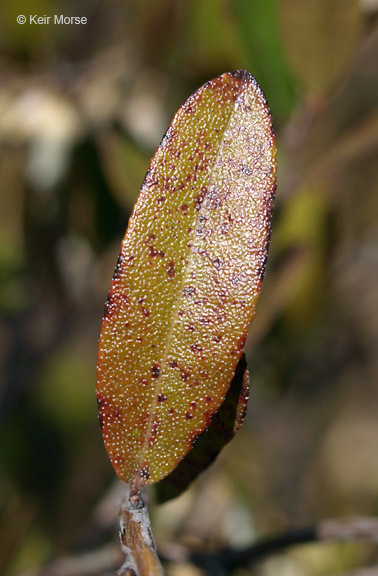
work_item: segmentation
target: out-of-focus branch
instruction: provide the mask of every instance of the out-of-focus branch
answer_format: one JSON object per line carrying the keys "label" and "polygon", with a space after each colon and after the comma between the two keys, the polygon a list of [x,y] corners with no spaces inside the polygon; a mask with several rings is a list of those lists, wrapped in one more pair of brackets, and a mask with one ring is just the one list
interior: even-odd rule
{"label": "out-of-focus branch", "polygon": [[378,543],[378,518],[372,517],[354,517],[356,518],[335,519],[325,520],[320,523],[317,528],[317,539],[322,541],[327,540],[337,541],[358,540],[369,541]]}
{"label": "out-of-focus branch", "polygon": [[[221,576],[229,574],[236,568],[253,564],[289,547],[309,543],[337,541],[358,541],[378,543],[378,517],[356,517],[324,520],[317,525],[288,531],[276,537],[264,539],[249,547],[242,549],[225,549],[213,554],[193,552],[178,545],[167,545],[159,549],[161,558],[168,563],[185,562],[194,564],[205,570],[208,575]],[[121,513],[121,537],[122,549],[126,554],[126,560],[118,572],[118,576],[165,576],[158,558],[150,526],[147,508],[139,498],[126,500]],[[121,561],[122,554],[119,546],[112,545],[89,553],[60,559],[55,561],[43,569],[24,574],[21,576],[103,576],[112,574]],[[377,576],[378,570],[376,566],[345,573],[337,576]]]}
{"label": "out-of-focus branch", "polygon": [[316,527],[307,527],[302,529],[290,530],[276,537],[264,539],[249,547],[241,549],[226,548],[214,554],[201,553],[201,552],[190,553],[188,560],[194,564],[204,569],[210,574],[217,574],[221,568],[223,574],[228,574],[235,569],[253,564],[271,555],[291,546],[306,543],[318,541]]}
{"label": "out-of-focus branch", "polygon": [[[235,568],[255,563],[270,555],[292,546],[314,542],[335,541],[353,541],[378,542],[378,517],[355,517],[348,518],[324,520],[316,526],[305,527],[301,529],[290,530],[276,537],[264,539],[247,548],[238,550],[232,549],[224,549],[212,556],[212,562],[216,562],[225,569],[231,570]],[[209,564],[209,555],[196,553],[190,555],[190,560],[197,565],[204,567]]]}

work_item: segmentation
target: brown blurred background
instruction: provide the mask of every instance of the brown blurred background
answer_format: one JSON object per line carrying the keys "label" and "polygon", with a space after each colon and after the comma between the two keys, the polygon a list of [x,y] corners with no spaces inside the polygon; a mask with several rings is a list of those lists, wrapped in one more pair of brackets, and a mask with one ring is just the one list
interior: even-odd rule
{"label": "brown blurred background", "polygon": [[[203,82],[225,71],[248,68],[257,78],[268,99],[273,116],[279,151],[279,175],[270,257],[262,296],[246,347],[252,379],[252,395],[245,427],[212,467],[182,498],[151,510],[156,539],[161,547],[173,542],[208,548],[245,545],[262,535],[328,517],[360,514],[378,515],[378,251],[378,0],[369,0],[83,0],[4,0],[0,6],[0,162],[1,184],[0,225],[0,427],[0,574],[36,574],[39,568],[56,558],[116,544],[117,499],[122,493],[105,452],[97,422],[95,395],[96,344],[106,295],[127,222],[150,159],[177,108]],[[377,549],[367,545],[316,545],[277,556],[242,574],[312,576],[331,574],[378,561]],[[19,14],[86,16],[87,25],[20,25],[15,21]],[[190,566],[171,565],[169,575],[188,576],[201,574]]]}

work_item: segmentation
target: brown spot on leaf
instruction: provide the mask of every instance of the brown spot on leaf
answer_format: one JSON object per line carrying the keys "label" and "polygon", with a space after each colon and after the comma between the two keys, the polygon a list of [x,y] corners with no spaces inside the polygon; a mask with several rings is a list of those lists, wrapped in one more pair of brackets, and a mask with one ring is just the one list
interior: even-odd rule
{"label": "brown spot on leaf", "polygon": [[151,369],[151,373],[153,378],[158,378],[160,375],[161,368],[159,364],[154,364]]}
{"label": "brown spot on leaf", "polygon": [[195,210],[199,210],[203,201],[203,196],[200,195],[196,197],[194,201],[194,206]]}
{"label": "brown spot on leaf", "polygon": [[192,286],[185,286],[183,290],[183,295],[186,297],[188,297],[196,293],[196,288]]}
{"label": "brown spot on leaf", "polygon": [[144,307],[141,308],[142,313],[145,317],[149,317],[150,315],[150,310],[149,310]]}
{"label": "brown spot on leaf", "polygon": [[175,368],[178,366],[178,362],[176,360],[172,360],[174,361],[171,361],[168,363],[170,367]]}
{"label": "brown spot on leaf", "polygon": [[110,401],[106,398],[102,397],[98,397],[97,400],[99,415],[101,418],[100,426],[104,428],[105,422],[111,423],[116,421],[120,421],[122,418],[122,412],[116,403]]}
{"label": "brown spot on leaf", "polygon": [[190,348],[193,352],[197,353],[201,353],[203,351],[203,347],[202,347],[197,344],[194,344],[190,346]]}
{"label": "brown spot on leaf", "polygon": [[115,269],[113,274],[113,278],[114,280],[118,279],[121,273],[123,260],[123,256],[121,252],[118,257]]}
{"label": "brown spot on leaf", "polygon": [[193,96],[188,99],[182,106],[182,110],[189,115],[193,114],[194,108],[195,107],[197,107],[200,101],[199,94],[196,99]]}
{"label": "brown spot on leaf", "polygon": [[195,381],[189,384],[190,389],[191,388],[199,386],[201,384],[197,381]]}
{"label": "brown spot on leaf", "polygon": [[158,183],[158,181],[151,172],[152,171],[148,170],[144,179],[142,186],[145,187],[153,187],[157,185]]}
{"label": "brown spot on leaf", "polygon": [[158,251],[156,249],[152,244],[150,247],[149,245],[149,251],[148,249],[149,255],[150,257],[154,257],[158,255]]}
{"label": "brown spot on leaf", "polygon": [[113,305],[114,303],[114,296],[112,292],[110,291],[107,297],[107,299],[104,306],[104,318],[109,316],[111,314]]}
{"label": "brown spot on leaf", "polygon": [[151,430],[149,435],[148,442],[149,447],[152,447],[156,440],[158,436],[159,430],[159,421],[155,416],[152,423]]}
{"label": "brown spot on leaf", "polygon": [[167,396],[161,393],[157,397],[157,401],[160,402],[165,402],[167,400]]}
{"label": "brown spot on leaf", "polygon": [[214,267],[219,270],[220,269],[223,267],[223,259],[218,257],[217,257],[212,260]]}
{"label": "brown spot on leaf", "polygon": [[139,471],[139,475],[142,480],[149,480],[150,478],[149,468],[147,464],[145,464],[145,465],[141,467]]}
{"label": "brown spot on leaf", "polygon": [[185,415],[186,419],[191,419],[193,418],[193,414],[189,412],[185,412]]}
{"label": "brown spot on leaf", "polygon": [[171,260],[168,265],[168,269],[167,273],[169,277],[169,278],[173,278],[175,275],[175,269],[174,262]]}

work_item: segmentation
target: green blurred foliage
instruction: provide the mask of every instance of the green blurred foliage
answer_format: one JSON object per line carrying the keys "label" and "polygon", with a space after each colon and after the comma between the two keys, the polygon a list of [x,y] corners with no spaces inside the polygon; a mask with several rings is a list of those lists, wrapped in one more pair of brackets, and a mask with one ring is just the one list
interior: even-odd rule
{"label": "green blurred foliage", "polygon": [[297,78],[310,97],[319,98],[326,95],[340,77],[348,68],[356,50],[363,20],[358,0],[315,0],[310,3],[305,3],[300,0],[286,0],[279,4],[279,13],[282,24],[281,29],[287,58]]}
{"label": "green blurred foliage", "polygon": [[278,19],[277,7],[280,3],[276,0],[257,0],[253,2],[246,0],[235,0],[234,7],[240,32],[240,37],[244,47],[247,67],[252,70],[258,81],[264,88],[273,116],[279,120],[286,118],[292,112],[296,99],[296,85],[287,63],[287,57],[283,50]]}
{"label": "green blurred foliage", "polygon": [[[97,423],[95,396],[96,346],[104,303],[126,223],[152,155],[178,106],[203,82],[227,70],[246,67],[255,74],[267,96],[275,124],[279,154],[279,178],[268,269],[257,313],[246,348],[251,373],[252,395],[246,425],[207,473],[184,496],[153,511],[156,539],[163,545],[171,540],[200,547],[247,544],[259,535],[331,516],[378,514],[378,474],[376,409],[378,398],[378,303],[376,298],[378,223],[378,118],[378,2],[350,0],[199,0],[45,1],[6,1],[0,4],[0,167],[1,189],[0,232],[0,427],[0,573],[25,574],[62,555],[99,548],[108,541],[116,542],[117,489]],[[337,545],[328,547],[310,547],[273,558],[252,573],[267,575],[281,573],[319,576],[378,561],[372,546]],[[15,16],[29,13],[87,16],[87,26],[19,26]]]}

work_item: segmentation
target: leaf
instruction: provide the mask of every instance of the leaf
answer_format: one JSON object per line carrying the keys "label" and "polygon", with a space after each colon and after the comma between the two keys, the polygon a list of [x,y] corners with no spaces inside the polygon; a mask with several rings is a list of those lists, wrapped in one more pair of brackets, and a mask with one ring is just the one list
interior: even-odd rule
{"label": "leaf", "polygon": [[192,481],[212,463],[225,445],[231,440],[241,427],[245,416],[249,394],[249,373],[244,352],[237,365],[234,376],[221,407],[213,417],[209,426],[196,442],[192,449],[169,476],[163,479],[157,486],[157,498],[160,504],[178,496],[187,488]]}
{"label": "leaf", "polygon": [[118,476],[138,491],[142,485],[159,481],[171,472],[190,450],[193,444],[206,428],[224,400],[242,352],[248,328],[253,316],[263,277],[269,241],[271,214],[276,174],[276,154],[270,114],[264,97],[254,78],[246,71],[224,74],[200,87],[178,111],[152,160],[128,226],[106,304],[98,350],[98,379],[97,388],[100,418],[107,451]]}

